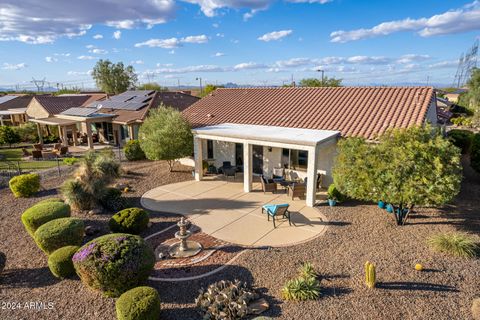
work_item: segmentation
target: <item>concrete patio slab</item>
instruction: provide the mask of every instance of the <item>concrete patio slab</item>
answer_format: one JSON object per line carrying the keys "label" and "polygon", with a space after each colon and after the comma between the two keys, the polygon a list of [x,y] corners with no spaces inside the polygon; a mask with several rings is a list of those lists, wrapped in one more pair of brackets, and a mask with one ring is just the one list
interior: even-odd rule
{"label": "concrete patio slab", "polygon": [[[280,189],[277,193],[262,193],[260,183],[254,183],[252,192],[244,194],[242,181],[228,182],[216,179],[204,181],[187,181],[158,187],[144,194],[141,199],[141,204],[146,208],[154,211],[175,213],[185,215],[192,223],[201,228],[203,232],[225,241],[244,246],[286,246],[298,244],[309,240],[324,233],[327,227],[327,218],[316,208],[307,207],[304,200],[298,199],[293,200]],[[292,225],[285,219],[277,218],[277,228],[273,228],[273,221],[267,221],[267,216],[261,212],[261,207],[265,204],[279,204],[287,202],[290,206]],[[317,199],[324,197],[324,193],[318,193]]]}

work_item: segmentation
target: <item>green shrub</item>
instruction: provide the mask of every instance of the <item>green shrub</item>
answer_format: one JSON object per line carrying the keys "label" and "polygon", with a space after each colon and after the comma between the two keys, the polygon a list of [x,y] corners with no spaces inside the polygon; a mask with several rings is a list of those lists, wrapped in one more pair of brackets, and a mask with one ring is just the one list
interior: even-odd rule
{"label": "green shrub", "polygon": [[298,301],[309,300],[314,300],[319,298],[321,288],[317,273],[315,271],[313,265],[307,262],[303,264],[299,270],[299,277],[289,280],[281,290],[282,298],[286,300],[294,300]]}
{"label": "green shrub", "polygon": [[113,232],[117,232],[135,234],[140,234],[147,227],[149,220],[148,214],[145,210],[138,208],[129,208],[118,212],[110,219],[109,224],[110,230]]}
{"label": "green shrub", "polygon": [[247,287],[246,283],[235,280],[234,282],[223,280],[212,284],[205,290],[201,288],[199,296],[195,300],[197,307],[199,307],[204,314],[204,319],[239,319],[248,315],[248,304],[252,301],[258,299],[258,294],[253,290]]}
{"label": "green shrub", "polygon": [[34,236],[35,231],[42,225],[54,219],[70,217],[71,212],[70,207],[62,202],[57,202],[53,201],[47,202],[44,200],[24,211],[21,217],[22,222],[25,228],[30,235]]}
{"label": "green shrub", "polygon": [[474,170],[480,173],[480,133],[476,133],[473,138],[471,149],[471,156],[470,154],[471,165]]}
{"label": "green shrub", "polygon": [[461,149],[462,154],[465,154],[469,153],[471,146],[474,134],[470,131],[466,130],[455,129],[448,132],[448,139],[456,146]]}
{"label": "green shrub", "polygon": [[127,207],[128,205],[128,200],[124,197],[122,195],[122,191],[116,188],[107,188],[104,193],[102,197],[100,198],[99,202],[101,206],[108,210],[114,211],[118,211],[123,209]]}
{"label": "green shrub", "polygon": [[327,191],[328,199],[336,200],[336,201],[340,202],[344,201],[345,197],[338,190],[334,184],[331,184],[328,189]]}
{"label": "green shrub", "polygon": [[117,297],[126,291],[137,286],[146,281],[155,263],[155,258],[153,250],[148,246],[142,238],[135,235],[119,233],[104,235],[89,242],[79,249],[76,254],[72,258],[76,272],[84,284],[93,289],[101,291],[107,296],[112,297]]}
{"label": "green shrub", "polygon": [[142,287],[137,287],[123,293],[116,302],[116,311],[118,320],[158,320],[160,316],[160,298],[157,290],[151,287],[141,286]]}
{"label": "green shrub", "polygon": [[19,198],[20,197],[28,197],[32,196],[37,193],[40,189],[40,175],[33,173],[31,174],[25,174],[13,177],[9,182],[9,186],[15,197]]}
{"label": "green shrub", "polygon": [[6,263],[6,255],[2,252],[0,250],[0,276],[3,271],[5,267]]}
{"label": "green shrub", "polygon": [[454,125],[459,126],[463,126],[470,127],[472,124],[472,118],[470,117],[465,117],[461,116],[459,117],[453,118],[450,120]]}
{"label": "green shrub", "polygon": [[74,157],[70,158],[65,158],[63,159],[63,163],[67,165],[72,166],[78,162],[79,160],[77,158],[73,158]]}
{"label": "green shrub", "polygon": [[66,246],[58,249],[53,252],[48,258],[48,265],[51,272],[55,277],[62,278],[66,278],[71,276],[75,274],[75,270],[73,265],[72,258],[73,256],[79,248],[78,246]]}
{"label": "green shrub", "polygon": [[126,143],[126,144],[124,148],[125,157],[130,161],[145,160],[146,158],[144,151],[142,150],[140,146],[140,142],[137,140],[131,140]]}
{"label": "green shrub", "polygon": [[41,250],[48,254],[50,254],[56,250],[65,246],[78,246],[82,244],[84,233],[84,224],[82,220],[74,218],[60,218],[48,222],[39,227],[35,232],[34,237],[35,241]]}
{"label": "green shrub", "polygon": [[428,242],[432,248],[436,251],[446,253],[455,256],[467,258],[471,258],[477,255],[477,251],[479,248],[475,241],[473,237],[469,236],[468,234],[456,233],[445,233],[433,236],[428,239]]}

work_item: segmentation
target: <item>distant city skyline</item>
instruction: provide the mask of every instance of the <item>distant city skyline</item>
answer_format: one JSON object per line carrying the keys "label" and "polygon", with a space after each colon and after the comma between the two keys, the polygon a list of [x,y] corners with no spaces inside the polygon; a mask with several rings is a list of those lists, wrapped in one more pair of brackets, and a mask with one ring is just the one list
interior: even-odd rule
{"label": "distant city skyline", "polygon": [[407,1],[301,0],[189,0],[177,1],[171,0],[135,2],[127,0],[111,1],[103,0],[67,1],[3,0],[0,9],[0,88],[33,88],[32,78],[43,79],[53,88],[58,86],[91,88],[95,85],[90,73],[99,58],[134,66],[141,82],[157,82],[164,86],[199,86],[198,78],[202,78],[203,84],[232,82],[241,85],[280,85],[304,78],[322,77],[318,70],[323,70],[328,77],[342,78],[345,85],[452,85],[460,54],[468,50],[480,34],[480,1]]}

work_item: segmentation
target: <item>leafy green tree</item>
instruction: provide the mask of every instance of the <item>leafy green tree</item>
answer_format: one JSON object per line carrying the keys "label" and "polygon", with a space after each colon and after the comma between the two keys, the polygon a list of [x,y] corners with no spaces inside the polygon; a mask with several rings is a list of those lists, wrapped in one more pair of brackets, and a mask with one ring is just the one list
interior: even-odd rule
{"label": "leafy green tree", "polygon": [[68,89],[69,88],[64,88],[57,91],[53,94],[53,95],[57,96],[63,94],[79,94],[81,91],[81,89],[77,87],[75,87]]}
{"label": "leafy green tree", "polygon": [[10,147],[12,144],[19,143],[20,141],[20,137],[18,134],[12,127],[8,126],[0,126],[0,144],[8,144]]}
{"label": "leafy green tree", "polygon": [[480,126],[480,68],[475,68],[472,72],[471,76],[468,82],[467,81],[468,92],[460,95],[459,100],[459,104],[468,108],[473,112],[472,124],[477,127]]}
{"label": "leafy green tree", "polygon": [[27,123],[22,124],[14,129],[18,133],[21,142],[29,142],[33,143],[38,141],[38,134],[36,124],[31,122],[27,122]]}
{"label": "leafy green tree", "polygon": [[186,156],[190,156],[193,152],[193,137],[189,123],[185,120],[180,112],[173,108],[160,105],[160,107],[152,110],[140,128],[139,133],[141,147],[145,153],[146,157],[150,160],[167,160],[171,173],[175,160]]}
{"label": "leafy green tree", "polygon": [[302,87],[338,87],[342,86],[342,79],[337,79],[333,77],[329,78],[328,77],[324,77],[323,82],[322,79],[310,78],[306,78],[301,80],[299,84]]}
{"label": "leafy green tree", "polygon": [[123,92],[134,86],[137,81],[137,76],[133,67],[131,66],[124,67],[123,62],[113,63],[108,60],[99,60],[93,69],[92,76],[96,82],[97,86],[103,91],[110,94],[118,94]]}
{"label": "leafy green tree", "polygon": [[460,150],[428,126],[424,128],[416,127],[405,129],[393,129],[388,131],[380,137],[378,143],[371,143],[359,138],[350,138],[339,142],[339,152],[333,174],[335,183],[339,191],[355,199],[369,201],[383,201],[390,204],[394,207],[394,215],[398,225],[404,224],[415,205],[419,206],[442,205],[452,200],[459,193],[461,180]]}
{"label": "leafy green tree", "polygon": [[225,87],[221,85],[219,86],[211,84],[207,84],[203,90],[203,94],[202,92],[201,97],[204,97],[208,95],[214,91],[219,88],[223,88]]}
{"label": "leafy green tree", "polygon": [[148,90],[163,91],[167,91],[169,90],[168,87],[163,87],[159,84],[155,82],[150,82],[152,83],[146,83],[141,85],[136,88],[139,90]]}

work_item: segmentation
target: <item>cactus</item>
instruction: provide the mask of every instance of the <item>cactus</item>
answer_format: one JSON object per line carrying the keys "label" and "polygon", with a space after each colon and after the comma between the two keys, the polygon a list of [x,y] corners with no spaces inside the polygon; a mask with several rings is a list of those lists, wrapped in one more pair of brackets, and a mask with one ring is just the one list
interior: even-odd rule
{"label": "cactus", "polygon": [[376,284],[376,276],[375,265],[367,261],[365,264],[366,283],[368,288],[374,288]]}

